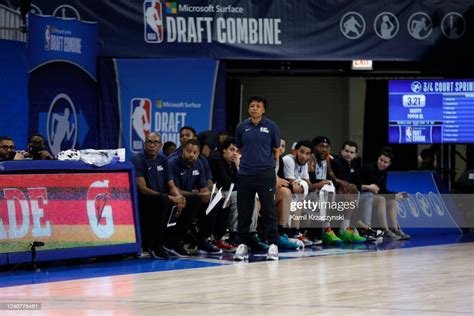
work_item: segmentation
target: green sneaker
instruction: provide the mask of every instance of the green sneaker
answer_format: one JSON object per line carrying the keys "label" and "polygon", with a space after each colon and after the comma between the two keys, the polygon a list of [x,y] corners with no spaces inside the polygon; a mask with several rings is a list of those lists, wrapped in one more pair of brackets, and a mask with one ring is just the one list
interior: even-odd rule
{"label": "green sneaker", "polygon": [[341,239],[344,243],[361,243],[366,242],[366,238],[359,235],[357,232],[350,228],[348,228],[343,232],[342,233],[340,237]]}
{"label": "green sneaker", "polygon": [[333,245],[341,244],[342,242],[342,240],[335,235],[334,231],[331,230],[333,229],[328,228],[330,229],[326,229],[321,238],[324,244]]}

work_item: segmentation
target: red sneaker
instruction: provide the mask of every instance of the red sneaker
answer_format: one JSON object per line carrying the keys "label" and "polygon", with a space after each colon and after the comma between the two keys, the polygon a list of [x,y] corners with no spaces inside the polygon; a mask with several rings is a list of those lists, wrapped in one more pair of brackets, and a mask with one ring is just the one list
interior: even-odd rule
{"label": "red sneaker", "polygon": [[313,244],[314,243],[305,236],[305,235],[300,233],[299,235],[295,236],[295,238],[300,239],[298,240],[302,241],[306,248],[307,245],[308,246],[312,246]]}
{"label": "red sneaker", "polygon": [[232,253],[236,251],[236,247],[230,244],[223,240],[218,240],[214,242],[215,246],[221,249],[225,252],[227,252]]}

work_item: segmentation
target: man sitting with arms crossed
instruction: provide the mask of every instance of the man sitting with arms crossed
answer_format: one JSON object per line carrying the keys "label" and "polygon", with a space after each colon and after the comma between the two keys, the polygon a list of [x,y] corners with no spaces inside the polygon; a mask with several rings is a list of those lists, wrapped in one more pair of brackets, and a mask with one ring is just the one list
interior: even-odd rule
{"label": "man sitting with arms crossed", "polygon": [[223,252],[211,243],[208,239],[214,231],[216,214],[215,208],[209,214],[205,214],[205,209],[201,208],[203,204],[208,204],[210,197],[210,192],[207,187],[204,167],[198,159],[200,152],[200,143],[194,138],[186,141],[182,146],[182,151],[180,156],[175,156],[169,159],[169,163],[173,174],[174,180],[181,194],[185,196],[188,204],[193,203],[193,209],[189,208],[189,212],[185,218],[181,219],[182,214],[179,215],[177,225],[170,229],[169,237],[166,241],[165,248],[177,256],[187,256],[189,253],[183,247],[182,242],[189,230],[195,216],[199,213],[198,252],[205,254],[219,254]]}
{"label": "man sitting with arms crossed", "polygon": [[[176,156],[180,156],[182,154],[183,146],[188,140],[193,139],[197,140],[197,136],[196,131],[193,127],[189,126],[183,126],[180,130],[180,142],[181,146],[174,151],[174,152],[170,154],[168,158],[170,159]],[[207,183],[208,189],[211,190],[213,186],[212,175],[207,157],[201,154],[197,157],[203,167],[205,172],[204,176]]]}

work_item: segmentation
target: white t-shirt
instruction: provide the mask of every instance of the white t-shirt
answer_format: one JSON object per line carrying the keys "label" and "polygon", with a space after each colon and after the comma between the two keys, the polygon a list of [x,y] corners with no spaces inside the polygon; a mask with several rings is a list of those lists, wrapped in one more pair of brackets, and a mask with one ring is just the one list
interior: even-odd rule
{"label": "white t-shirt", "polygon": [[318,163],[316,163],[315,170],[315,175],[317,180],[326,180],[327,178],[327,160],[323,160]]}
{"label": "white t-shirt", "polygon": [[309,180],[308,168],[308,164],[306,163],[303,165],[299,165],[296,161],[296,157],[290,154],[288,154],[283,157],[284,167],[284,174],[286,179],[305,180]]}

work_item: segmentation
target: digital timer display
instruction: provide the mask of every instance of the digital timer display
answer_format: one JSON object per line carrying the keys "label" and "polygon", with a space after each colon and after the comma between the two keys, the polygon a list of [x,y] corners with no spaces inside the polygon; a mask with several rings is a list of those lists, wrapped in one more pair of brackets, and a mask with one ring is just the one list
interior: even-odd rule
{"label": "digital timer display", "polygon": [[389,85],[389,142],[399,144],[411,143],[416,144],[447,143],[474,143],[474,80],[458,79],[460,80],[390,80]]}

